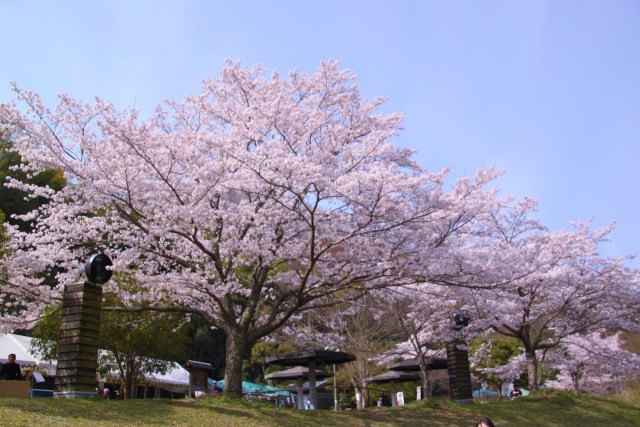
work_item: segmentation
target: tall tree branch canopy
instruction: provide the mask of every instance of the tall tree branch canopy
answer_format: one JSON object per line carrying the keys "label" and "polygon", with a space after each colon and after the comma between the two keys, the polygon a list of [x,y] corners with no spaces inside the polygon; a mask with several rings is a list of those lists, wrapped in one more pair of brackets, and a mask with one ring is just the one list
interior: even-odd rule
{"label": "tall tree branch canopy", "polygon": [[[47,200],[46,204],[30,214],[37,224],[33,230],[12,232],[11,284],[1,292],[10,299],[28,300],[24,310],[4,314],[2,328],[35,319],[43,308],[58,301],[63,287],[77,271],[78,262],[97,249],[108,252],[116,270],[128,271],[140,285],[152,291],[155,298],[147,308],[197,313],[227,335],[226,379],[231,391],[240,386],[240,358],[249,345],[279,327],[298,310],[343,289],[385,286],[399,281],[412,266],[429,264],[430,272],[446,264],[445,241],[465,231],[470,234],[477,219],[496,206],[492,192],[484,188],[499,174],[492,170],[481,171],[476,178],[459,180],[450,194],[442,191],[447,170],[432,174],[419,169],[408,150],[397,148],[390,141],[401,127],[402,115],[379,113],[383,98],[361,99],[352,71],[340,70],[336,63],[323,63],[313,75],[292,71],[285,77],[230,61],[219,77],[203,81],[202,93],[160,106],[152,117],[143,120],[136,110],[118,110],[111,104],[97,98],[92,105],[62,94],[54,110],[45,107],[36,93],[16,88],[17,101],[0,105],[0,122],[24,161],[19,171],[30,175],[50,168],[63,170],[68,183],[62,191],[16,183],[17,187]],[[54,272],[58,285],[53,287],[40,280],[41,272]],[[432,263],[426,262],[431,250],[435,255]]]}
{"label": "tall tree branch canopy", "polygon": [[[432,174],[417,167],[410,151],[391,144],[401,125],[402,115],[380,113],[384,98],[362,99],[352,72],[340,69],[335,62],[323,63],[314,74],[292,71],[285,77],[230,61],[218,77],[203,81],[202,93],[160,105],[150,118],[142,118],[137,110],[117,110],[111,103],[98,99],[90,104],[61,94],[54,110],[44,106],[37,94],[15,87],[16,101],[0,105],[0,133],[11,136],[11,154],[20,164],[10,168],[9,186],[39,201],[16,219],[29,222],[30,227],[9,226],[4,278],[0,291],[0,329],[9,330],[28,325],[60,301],[64,285],[70,282],[87,256],[98,249],[109,254],[115,270],[125,273],[146,290],[143,301],[108,282],[105,287],[123,306],[109,308],[122,310],[195,313],[226,337],[225,383],[230,393],[241,393],[242,360],[254,344],[299,314],[342,297],[402,285],[424,303],[432,305],[427,286],[465,287],[451,298],[451,308],[476,307],[481,316],[472,324],[519,338],[528,350],[535,380],[536,350],[557,345],[562,337],[611,324],[612,317],[627,321],[637,312],[638,272],[624,268],[622,261],[600,258],[596,248],[609,230],[590,232],[586,223],[575,231],[549,233],[528,215],[536,205],[528,198],[513,206],[511,198],[500,199],[491,183],[501,174],[493,169],[480,170],[473,178],[460,178],[446,191],[447,169]],[[62,188],[38,185],[30,179],[46,171],[63,171]]]}

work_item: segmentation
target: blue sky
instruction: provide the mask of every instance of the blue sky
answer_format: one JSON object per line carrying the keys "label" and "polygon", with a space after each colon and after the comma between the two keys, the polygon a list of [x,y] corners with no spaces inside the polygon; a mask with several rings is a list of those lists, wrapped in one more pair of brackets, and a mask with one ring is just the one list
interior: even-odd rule
{"label": "blue sky", "polygon": [[[406,114],[405,129],[395,143],[415,148],[417,160],[429,170],[451,165],[453,177],[473,174],[480,166],[495,165],[507,172],[499,183],[505,194],[535,197],[539,202],[539,216],[550,229],[566,228],[568,220],[592,218],[598,227],[617,220],[617,228],[603,252],[611,256],[639,253],[640,231],[640,2],[634,0],[424,1],[330,0],[326,1],[280,0],[260,1],[70,0],[0,0],[3,36],[0,45],[0,102],[11,100],[10,80],[37,92],[52,106],[58,92],[89,100],[96,96],[113,101],[118,107],[136,107],[147,113],[164,98],[176,99],[198,92],[202,78],[218,75],[226,58],[242,60],[247,65],[259,64],[283,73],[293,68],[313,72],[323,60],[333,59],[356,72],[363,96],[389,96],[385,109]],[[628,265],[640,266],[637,258]]]}

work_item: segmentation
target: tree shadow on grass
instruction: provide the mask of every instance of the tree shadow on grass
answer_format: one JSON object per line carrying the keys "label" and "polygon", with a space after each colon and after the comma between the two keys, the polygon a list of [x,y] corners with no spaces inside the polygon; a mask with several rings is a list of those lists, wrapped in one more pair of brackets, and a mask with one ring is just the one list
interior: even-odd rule
{"label": "tree shadow on grass", "polygon": [[213,425],[210,420],[220,420],[239,419],[249,420],[253,418],[254,412],[230,405],[218,406],[204,405],[192,400],[129,400],[107,401],[99,399],[0,399],[0,425],[61,425],[65,426],[120,425],[134,426],[153,425]]}

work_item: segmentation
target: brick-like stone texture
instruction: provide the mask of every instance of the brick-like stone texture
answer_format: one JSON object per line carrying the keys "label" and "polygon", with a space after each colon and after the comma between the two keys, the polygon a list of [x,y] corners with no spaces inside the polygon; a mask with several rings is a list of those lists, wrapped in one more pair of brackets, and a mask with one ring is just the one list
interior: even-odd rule
{"label": "brick-like stone texture", "polygon": [[102,287],[88,282],[76,282],[65,287],[63,298],[62,319],[55,384],[56,392],[53,397],[87,397],[96,392],[98,344],[102,301]]}
{"label": "brick-like stone texture", "polygon": [[458,349],[457,345],[463,343],[457,342],[451,342],[447,344],[447,357],[451,399],[465,401],[473,399],[472,392],[470,369],[468,357],[468,351]]}

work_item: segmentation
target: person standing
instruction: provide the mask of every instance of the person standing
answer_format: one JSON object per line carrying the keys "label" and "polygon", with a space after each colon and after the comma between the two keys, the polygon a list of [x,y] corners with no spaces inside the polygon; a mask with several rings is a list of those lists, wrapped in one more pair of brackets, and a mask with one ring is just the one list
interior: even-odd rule
{"label": "person standing", "polygon": [[21,372],[21,368],[19,364],[15,362],[17,356],[13,353],[8,355],[8,362],[2,365],[0,369],[0,379],[7,380],[22,380],[24,379]]}

